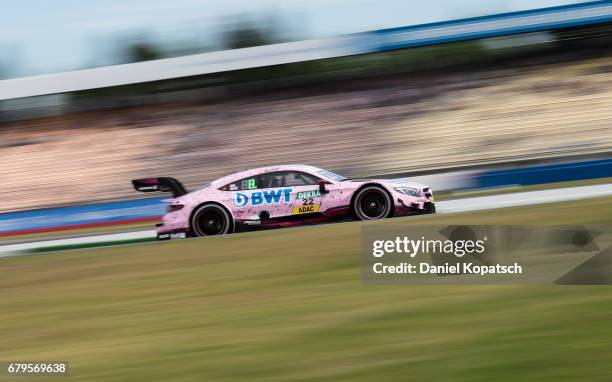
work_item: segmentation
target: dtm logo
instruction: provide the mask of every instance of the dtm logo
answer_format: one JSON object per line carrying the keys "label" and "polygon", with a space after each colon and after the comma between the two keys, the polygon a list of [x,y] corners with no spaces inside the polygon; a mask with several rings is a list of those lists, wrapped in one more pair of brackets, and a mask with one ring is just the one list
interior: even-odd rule
{"label": "dtm logo", "polygon": [[281,202],[281,197],[283,203],[289,203],[291,200],[291,196],[292,188],[287,188],[285,189],[253,192],[250,196],[250,201],[249,199],[249,195],[243,193],[237,192],[233,194],[233,201],[236,207],[240,208],[245,206],[249,204],[255,206],[265,204],[277,204]]}

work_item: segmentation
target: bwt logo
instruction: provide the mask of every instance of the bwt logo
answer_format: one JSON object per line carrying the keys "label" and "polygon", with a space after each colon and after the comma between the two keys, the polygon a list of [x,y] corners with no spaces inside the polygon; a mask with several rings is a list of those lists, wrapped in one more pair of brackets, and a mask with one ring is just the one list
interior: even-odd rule
{"label": "bwt logo", "polygon": [[276,204],[281,203],[281,198],[283,203],[289,203],[291,200],[291,196],[292,188],[287,188],[285,189],[267,191],[260,191],[251,193],[250,197],[246,194],[238,192],[233,194],[233,201],[236,207],[240,208],[250,204],[250,205],[255,206],[265,204]]}

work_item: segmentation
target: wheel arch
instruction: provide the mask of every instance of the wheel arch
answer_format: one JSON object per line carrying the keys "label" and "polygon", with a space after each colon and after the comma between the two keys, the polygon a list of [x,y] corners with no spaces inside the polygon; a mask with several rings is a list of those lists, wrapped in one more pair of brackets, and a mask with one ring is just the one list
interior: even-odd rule
{"label": "wheel arch", "polygon": [[349,207],[350,205],[350,212],[353,217],[357,216],[356,215],[354,209],[354,201],[358,192],[367,187],[374,186],[378,187],[384,191],[389,197],[391,201],[391,205],[389,217],[393,217],[395,208],[395,202],[391,193],[385,186],[380,183],[376,182],[368,182],[363,184],[359,187],[353,191],[351,197]]}
{"label": "wheel arch", "polygon": [[230,209],[223,204],[216,201],[210,200],[201,202],[194,207],[191,212],[189,216],[189,228],[192,234],[194,232],[192,224],[194,215],[202,206],[209,205],[213,205],[217,206],[226,211],[230,218],[231,219],[230,224],[231,229],[229,233],[233,233],[235,229],[235,219]]}

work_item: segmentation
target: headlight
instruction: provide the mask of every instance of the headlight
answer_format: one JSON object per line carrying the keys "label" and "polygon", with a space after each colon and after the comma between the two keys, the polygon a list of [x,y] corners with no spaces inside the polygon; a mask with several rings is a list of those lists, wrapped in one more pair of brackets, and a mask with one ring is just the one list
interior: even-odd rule
{"label": "headlight", "polygon": [[413,188],[409,187],[399,187],[394,189],[396,190],[394,191],[410,196],[416,197],[420,197],[420,193],[418,189]]}

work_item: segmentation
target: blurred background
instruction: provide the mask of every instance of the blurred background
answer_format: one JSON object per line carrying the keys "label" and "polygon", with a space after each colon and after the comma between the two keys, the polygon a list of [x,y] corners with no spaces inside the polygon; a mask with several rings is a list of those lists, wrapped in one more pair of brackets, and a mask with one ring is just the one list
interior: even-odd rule
{"label": "blurred background", "polygon": [[444,175],[425,178],[437,191],[522,184],[522,179],[484,181],[476,176],[494,170],[595,160],[597,171],[559,172],[549,179],[539,174],[524,180],[528,185],[546,178],[548,182],[611,176],[609,159],[612,146],[612,41],[611,6],[609,2],[533,1],[436,1],[425,7],[413,1],[315,1],[303,5],[271,0],[256,3],[200,1],[110,1],[87,3],[64,0],[52,3],[32,1],[6,9],[0,16],[0,144],[3,197],[0,213],[142,197],[131,189],[130,179],[146,176],[174,176],[192,188],[225,174],[251,167],[284,163],[304,163],[323,167],[350,177]]}
{"label": "blurred background", "polygon": [[[610,381],[612,345],[610,290],[604,286],[512,285],[421,285],[367,286],[362,284],[361,227],[378,225],[603,225],[608,241],[595,238],[602,251],[595,264],[604,281],[586,279],[585,284],[609,284],[612,209],[612,1],[514,0],[313,0],[306,2],[275,0],[89,0],[22,1],[3,4],[0,14],[0,284],[0,360],[69,360],[71,379],[81,381],[370,381],[374,380],[477,381]],[[350,177],[404,177],[433,186],[439,213],[373,222],[356,222],[157,243],[152,227],[165,210],[159,197],[148,198],[132,189],[131,179],[158,176],[174,176],[191,189],[236,170],[285,163],[313,164]]]}

